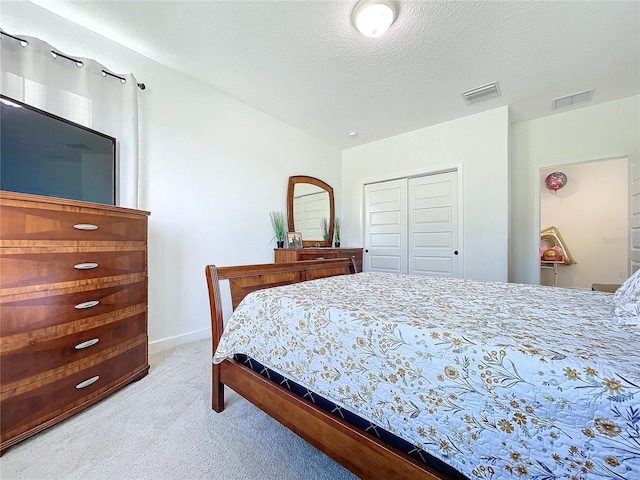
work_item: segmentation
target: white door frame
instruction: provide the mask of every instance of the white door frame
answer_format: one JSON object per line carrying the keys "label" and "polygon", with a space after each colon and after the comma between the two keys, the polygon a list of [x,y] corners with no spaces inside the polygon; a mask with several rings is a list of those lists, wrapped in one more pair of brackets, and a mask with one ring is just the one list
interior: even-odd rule
{"label": "white door frame", "polygon": [[[551,162],[548,164],[538,164],[533,166],[532,173],[533,197],[534,197],[533,206],[533,235],[530,253],[531,267],[531,278],[532,284],[539,285],[541,281],[541,274],[539,253],[541,224],[540,226],[541,207],[540,203],[541,199],[541,185],[540,180],[542,170],[554,167],[560,168],[563,166],[613,160],[627,159],[629,166],[631,163],[631,157],[627,155],[617,155],[619,156],[590,159],[582,159],[575,161],[568,161],[561,164]],[[630,265],[629,253],[627,263]],[[627,230],[630,231],[630,223]],[[631,243],[631,236],[628,241]]]}
{"label": "white door frame", "polygon": [[458,173],[458,219],[459,231],[458,235],[459,257],[459,278],[465,278],[465,260],[464,225],[464,185],[463,162],[455,164],[444,165],[434,170],[424,170],[400,172],[392,176],[383,176],[367,178],[361,183],[361,195],[360,199],[361,209],[360,221],[362,226],[361,230],[362,234],[361,244],[365,245],[365,228],[366,216],[364,200],[364,191],[365,185],[393,180],[406,179],[417,177],[433,175],[455,171]]}
{"label": "white door frame", "polygon": [[640,194],[640,158],[633,156],[627,156],[628,160],[628,195],[629,199],[628,210],[629,216],[628,221],[629,245],[627,262],[628,266],[627,276],[631,275],[640,269],[640,219],[634,215],[634,198]]}

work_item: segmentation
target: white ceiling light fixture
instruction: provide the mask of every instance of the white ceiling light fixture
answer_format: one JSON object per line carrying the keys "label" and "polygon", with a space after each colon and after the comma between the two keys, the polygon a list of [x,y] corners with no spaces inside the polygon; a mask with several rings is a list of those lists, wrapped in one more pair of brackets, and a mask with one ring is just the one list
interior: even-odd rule
{"label": "white ceiling light fixture", "polygon": [[354,9],[352,15],[352,21],[356,28],[364,35],[371,38],[375,38],[384,34],[396,19],[398,11],[394,0],[361,0]]}

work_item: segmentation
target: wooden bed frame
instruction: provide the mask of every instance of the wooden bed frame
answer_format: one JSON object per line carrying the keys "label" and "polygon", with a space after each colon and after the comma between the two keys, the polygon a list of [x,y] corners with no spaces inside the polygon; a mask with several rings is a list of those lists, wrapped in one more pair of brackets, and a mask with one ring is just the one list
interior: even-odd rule
{"label": "wooden bed frame", "polygon": [[[362,479],[450,480],[446,476],[426,466],[387,444],[261,376],[247,367],[231,359],[212,366],[212,407],[217,413],[224,410],[224,384],[229,387],[272,417]],[[220,287],[220,280],[229,280],[233,310],[251,291],[331,276],[356,273],[354,259],[345,258],[332,260],[316,260],[285,263],[226,267],[206,266],[206,275],[209,291],[212,327],[212,346],[215,351],[223,331],[223,316]]]}

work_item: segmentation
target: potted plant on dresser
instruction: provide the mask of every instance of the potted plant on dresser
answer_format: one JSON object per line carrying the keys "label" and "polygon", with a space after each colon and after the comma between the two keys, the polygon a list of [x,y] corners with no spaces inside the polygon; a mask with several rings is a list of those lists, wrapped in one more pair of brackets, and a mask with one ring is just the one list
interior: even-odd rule
{"label": "potted plant on dresser", "polygon": [[340,219],[336,216],[334,223],[334,235],[335,247],[340,247],[341,241],[341,223]]}
{"label": "potted plant on dresser", "polygon": [[[323,238],[325,242],[329,242],[330,241],[329,236],[329,223],[326,217],[320,219],[320,225],[322,233]],[[329,245],[330,247],[330,242]]]}
{"label": "potted plant on dresser", "polygon": [[284,248],[285,229],[285,225],[284,214],[280,211],[273,211],[269,213],[272,226],[274,231],[274,235],[276,239],[278,248]]}

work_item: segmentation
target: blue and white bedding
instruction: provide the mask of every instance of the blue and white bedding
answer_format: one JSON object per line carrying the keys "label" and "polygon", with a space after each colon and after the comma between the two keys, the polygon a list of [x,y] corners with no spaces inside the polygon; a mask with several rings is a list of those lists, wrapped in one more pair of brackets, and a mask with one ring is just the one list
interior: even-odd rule
{"label": "blue and white bedding", "polygon": [[637,325],[614,317],[613,294],[538,286],[376,273],[365,273],[323,279],[253,292],[242,301],[228,322],[213,360],[217,363],[238,353],[245,354],[440,458],[470,478],[489,479],[640,479],[640,332]]}

